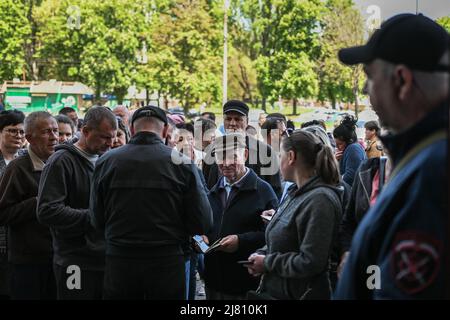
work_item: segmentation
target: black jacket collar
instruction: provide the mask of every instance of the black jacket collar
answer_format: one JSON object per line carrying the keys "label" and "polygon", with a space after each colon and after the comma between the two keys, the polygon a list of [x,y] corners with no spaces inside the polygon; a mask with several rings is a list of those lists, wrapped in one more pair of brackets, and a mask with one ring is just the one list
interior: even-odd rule
{"label": "black jacket collar", "polygon": [[416,145],[423,139],[441,129],[448,129],[449,119],[448,121],[449,111],[447,101],[427,115],[426,117],[410,128],[396,135],[390,134],[380,137],[380,139],[388,150],[394,165],[395,165]]}
{"label": "black jacket collar", "polygon": [[139,145],[146,144],[150,144],[163,143],[163,142],[160,137],[156,134],[152,132],[144,131],[142,131],[137,133],[130,139],[129,144],[135,144]]}

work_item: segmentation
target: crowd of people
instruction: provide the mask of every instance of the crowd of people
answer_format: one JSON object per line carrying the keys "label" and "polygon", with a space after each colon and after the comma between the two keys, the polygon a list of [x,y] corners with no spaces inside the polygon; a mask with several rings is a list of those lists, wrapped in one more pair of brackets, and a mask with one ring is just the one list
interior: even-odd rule
{"label": "crowd of people", "polygon": [[[248,125],[249,106],[243,101],[230,100],[223,105],[223,133],[219,128],[214,113],[206,112],[193,122],[155,106],[145,106],[131,113],[124,105],[112,109],[94,105],[80,120],[75,109],[64,107],[56,117],[43,110],[26,115],[16,110],[0,111],[0,298],[13,300],[34,299],[90,300],[103,299],[195,300],[197,272],[204,283],[207,300],[280,299],[287,300],[332,299],[391,299],[444,298],[448,290],[448,177],[449,55],[450,35],[433,21],[421,15],[402,14],[389,19],[371,37],[366,45],[339,50],[339,60],[348,65],[362,63],[368,79],[365,89],[380,120],[365,123],[365,139],[357,139],[356,119],[348,115],[329,133],[323,121],[317,120],[302,124],[298,129],[282,114],[261,114],[257,127]],[[376,272],[373,284],[368,280],[374,267]]]}

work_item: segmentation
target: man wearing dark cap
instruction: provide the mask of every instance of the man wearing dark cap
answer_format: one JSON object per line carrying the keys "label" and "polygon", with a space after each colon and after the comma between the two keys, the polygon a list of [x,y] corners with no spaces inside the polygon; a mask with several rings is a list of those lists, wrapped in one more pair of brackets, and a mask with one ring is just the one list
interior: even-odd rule
{"label": "man wearing dark cap", "polygon": [[[279,198],[282,192],[281,181],[279,170],[279,162],[275,152],[272,152],[272,147],[261,141],[257,140],[250,136],[246,136],[245,139],[249,154],[246,162],[246,166],[252,169],[260,178],[269,183]],[[224,128],[227,133],[239,132],[245,135],[245,130],[248,125],[248,118],[249,108],[244,102],[237,100],[230,100],[224,104],[223,108],[224,116]],[[216,184],[220,176],[217,166],[214,162],[214,155],[210,147],[206,151],[205,162],[207,164],[203,166],[203,172],[209,189]]]}
{"label": "man wearing dark cap", "polygon": [[264,234],[264,224],[261,218],[262,211],[276,209],[278,205],[277,197],[268,183],[257,177],[254,171],[245,165],[248,152],[245,142],[245,137],[239,133],[230,133],[215,139],[212,145],[220,173],[222,176],[211,190],[208,196],[213,211],[214,221],[211,231],[206,234],[210,244],[219,241],[220,245],[216,250],[205,255],[205,280],[207,300],[225,300],[244,299],[247,291],[256,289],[259,281],[249,274],[245,268],[236,262],[246,260],[248,256],[265,243]]}
{"label": "man wearing dark cap", "polygon": [[167,138],[168,124],[166,115],[162,109],[148,105],[134,112],[131,122],[132,137],[128,144],[113,150],[100,159],[95,168],[91,198],[92,224],[106,236],[106,259],[104,293],[106,299],[161,299],[180,300],[185,299],[185,276],[183,252],[181,246],[192,235],[206,233],[212,224],[212,213],[196,167],[188,158],[177,164],[171,159],[184,157],[163,142]]}
{"label": "man wearing dark cap", "polygon": [[446,278],[449,269],[448,224],[448,173],[447,169],[448,153],[449,79],[449,50],[450,36],[442,27],[422,15],[402,14],[385,21],[365,45],[341,50],[338,55],[342,62],[349,65],[363,63],[367,78],[366,88],[375,111],[378,115],[382,126],[387,127],[390,133],[380,138],[392,158],[393,171],[387,184],[374,205],[363,219],[354,236],[349,255],[335,293],[336,299],[443,299],[449,288]]}

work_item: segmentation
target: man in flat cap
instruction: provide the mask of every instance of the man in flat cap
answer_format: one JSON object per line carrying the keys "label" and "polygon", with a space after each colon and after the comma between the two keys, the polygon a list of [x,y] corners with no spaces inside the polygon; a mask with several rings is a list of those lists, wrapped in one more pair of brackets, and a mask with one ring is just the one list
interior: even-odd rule
{"label": "man in flat cap", "polygon": [[380,138],[392,158],[393,171],[387,184],[374,205],[365,216],[354,235],[349,255],[335,293],[335,299],[443,299],[449,291],[448,274],[449,267],[448,226],[448,174],[447,167],[448,155],[449,77],[449,35],[442,27],[423,15],[402,14],[393,17],[382,24],[365,45],[341,50],[338,55],[342,62],[349,65],[362,63],[367,76],[366,89],[373,107],[379,117],[381,125],[389,130],[388,134]]}
{"label": "man in flat cap", "polygon": [[[260,178],[269,183],[279,198],[282,192],[281,181],[279,169],[279,162],[276,154],[270,146],[261,141],[257,140],[250,136],[245,136],[245,141],[249,154],[246,162],[246,166],[252,169]],[[226,133],[238,132],[245,135],[245,130],[248,124],[248,118],[249,108],[244,102],[237,100],[230,100],[224,104],[223,108],[224,118],[224,126]],[[203,172],[209,189],[216,184],[220,176],[217,166],[214,162],[214,154],[211,148],[207,148],[205,160],[206,165],[203,165]]]}
{"label": "man in flat cap", "polygon": [[98,162],[94,172],[91,196],[91,205],[92,223],[99,230],[104,231],[106,239],[106,256],[104,294],[106,299],[161,299],[180,300],[185,299],[185,270],[183,252],[181,246],[192,235],[206,233],[212,224],[212,212],[196,166],[189,159],[177,164],[172,161],[172,152],[177,152],[163,142],[167,136],[168,122],[166,115],[162,109],[148,105],[135,111],[131,121],[131,129],[132,137],[129,143],[106,154]]}
{"label": "man in flat cap", "polygon": [[258,177],[252,169],[246,166],[246,162],[248,155],[245,136],[240,133],[230,133],[215,139],[212,146],[215,152],[215,157],[221,177],[211,190],[208,196],[213,212],[213,228],[206,234],[209,244],[219,241],[220,245],[215,251],[205,254],[205,272],[204,272],[207,300],[224,300],[244,299],[248,290],[255,290],[258,285],[258,280],[251,276],[243,266],[238,264],[237,261],[244,260],[261,245],[265,245],[264,232],[264,224],[261,218],[261,213],[266,210],[276,209],[278,205],[278,200],[273,190],[268,183]]}

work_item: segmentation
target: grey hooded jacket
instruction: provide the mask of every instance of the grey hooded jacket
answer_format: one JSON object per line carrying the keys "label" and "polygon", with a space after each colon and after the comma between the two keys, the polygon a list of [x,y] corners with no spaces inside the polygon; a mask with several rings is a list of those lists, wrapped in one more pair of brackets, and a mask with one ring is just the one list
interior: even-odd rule
{"label": "grey hooded jacket", "polygon": [[259,291],[277,299],[329,299],[331,292],[328,273],[331,248],[337,236],[337,232],[342,213],[341,199],[342,195],[342,189],[325,184],[318,176],[312,178],[303,186],[299,189],[292,190],[288,196],[281,205],[266,229],[266,246],[257,252],[261,254],[265,254],[264,265],[265,272],[262,278]]}

